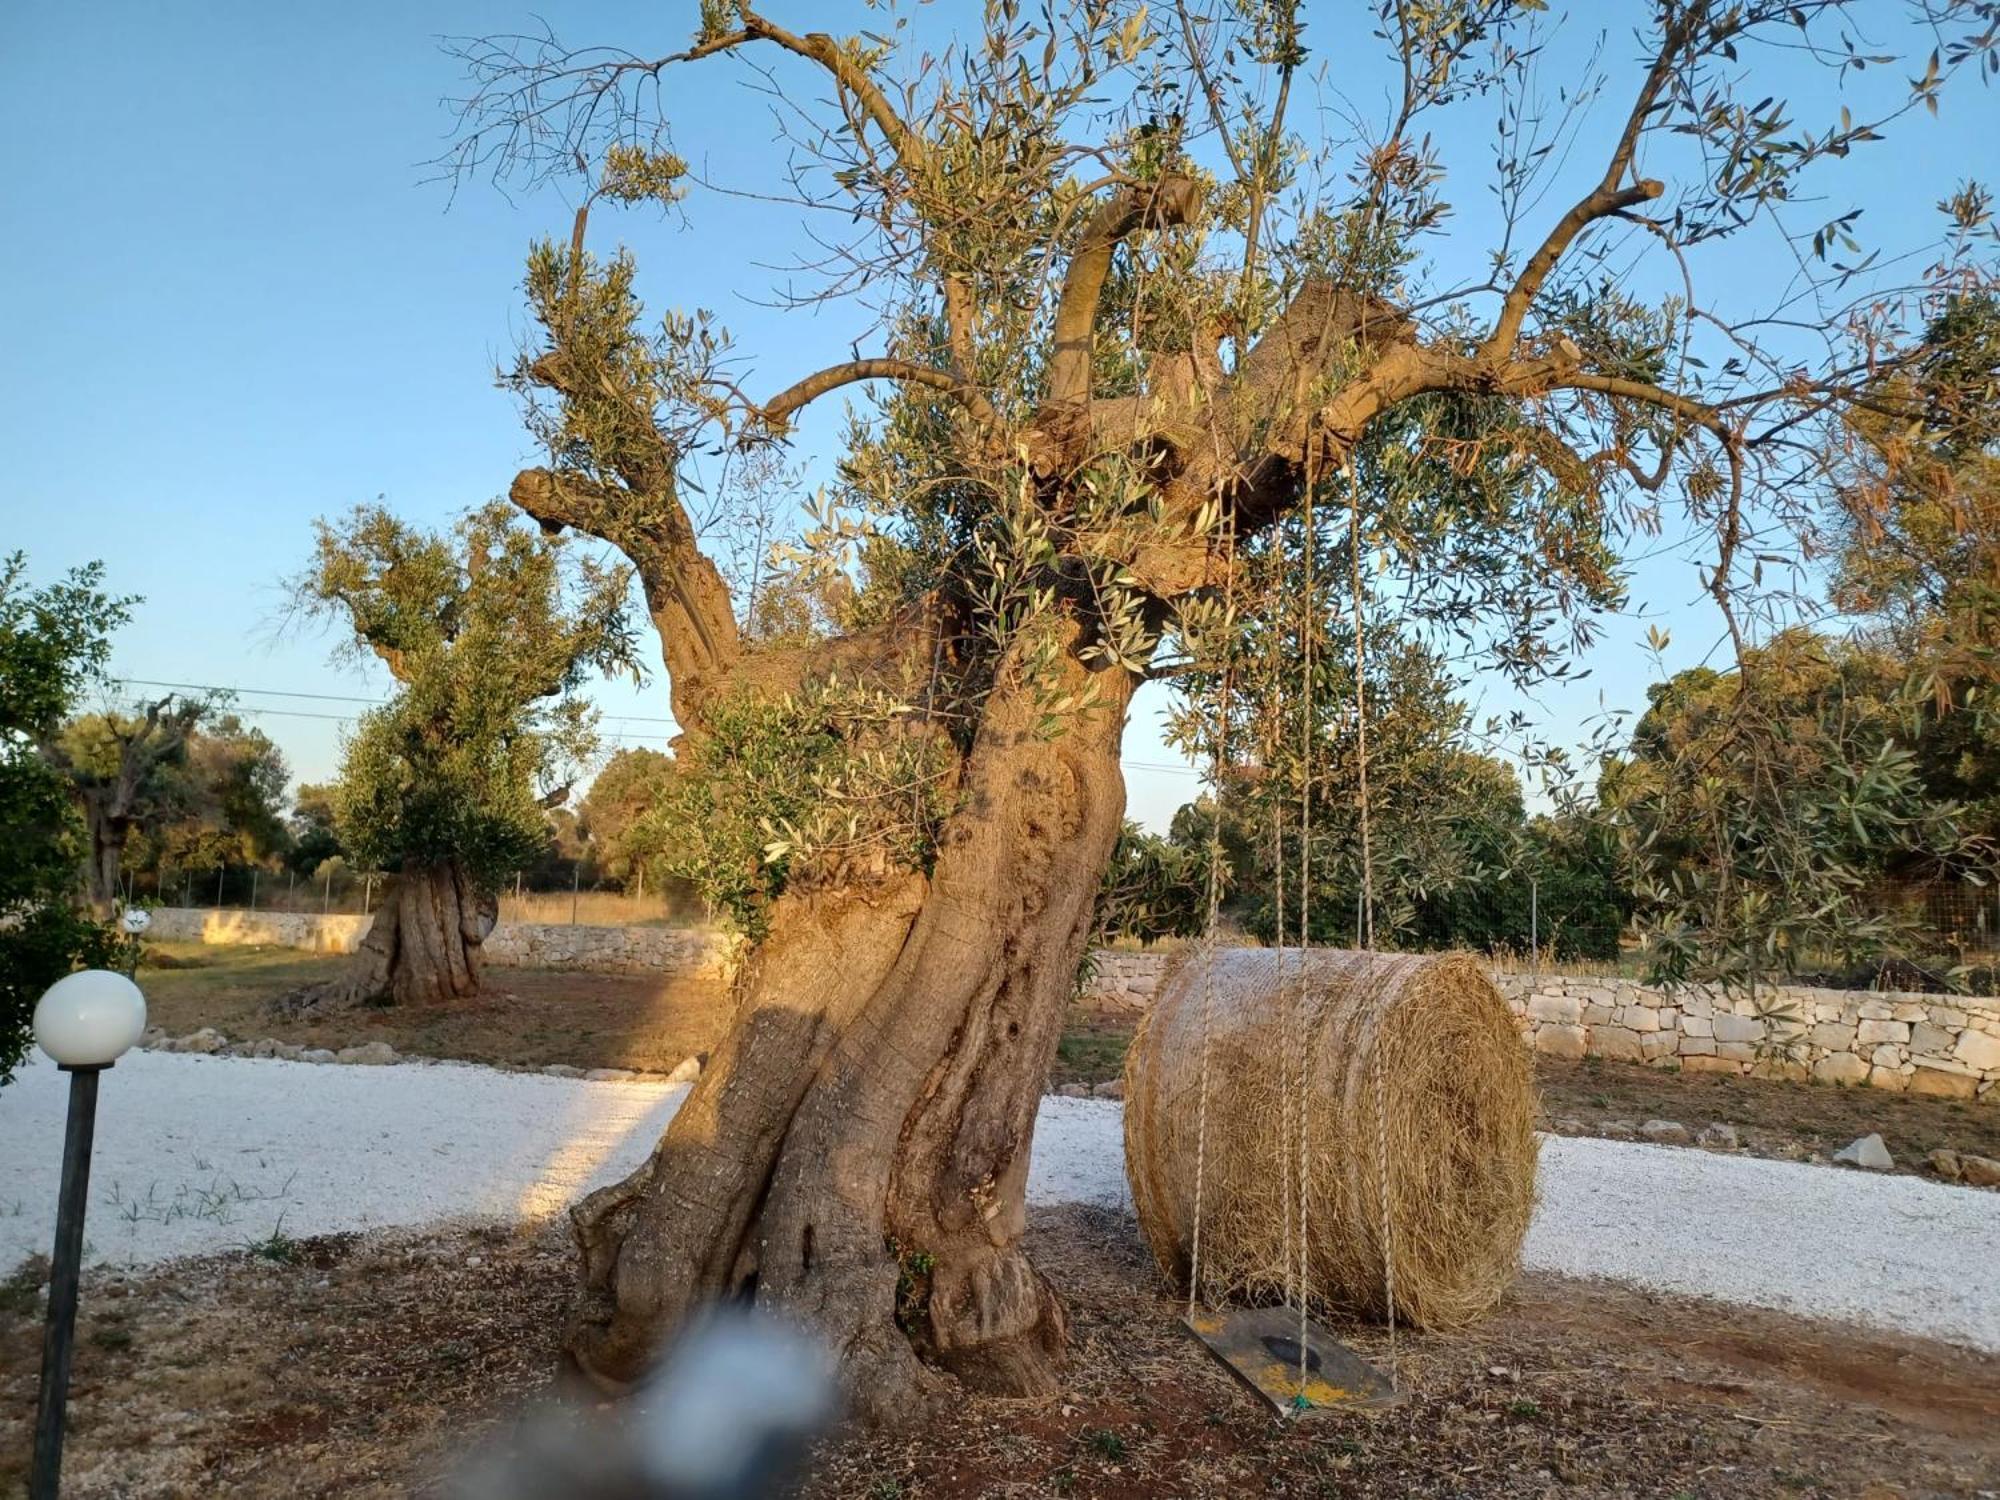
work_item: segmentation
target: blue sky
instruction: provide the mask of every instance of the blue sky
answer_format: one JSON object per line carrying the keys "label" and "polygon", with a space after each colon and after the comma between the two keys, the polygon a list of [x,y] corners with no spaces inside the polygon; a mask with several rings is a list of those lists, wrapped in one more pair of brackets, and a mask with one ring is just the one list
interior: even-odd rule
{"label": "blue sky", "polygon": [[[134,624],[118,638],[114,668],[125,677],[334,696],[242,698],[303,779],[324,778],[335,766],[341,717],[386,689],[379,674],[328,663],[329,637],[284,633],[285,577],[304,562],[313,518],[381,497],[402,515],[434,524],[502,492],[516,467],[535,458],[511,400],[491,379],[519,338],[521,257],[532,238],[567,227],[568,208],[552,194],[509,200],[478,184],[449,199],[422,164],[444,147],[450,121],[438,102],[461,84],[435,37],[531,26],[545,14],[567,38],[670,50],[693,29],[693,4],[365,3],[326,5],[26,1],[0,15],[0,139],[6,140],[13,231],[0,241],[6,355],[0,362],[0,547],[27,549],[36,578],[100,557],[115,588],[146,597]],[[841,307],[781,316],[746,299],[770,285],[754,263],[781,260],[802,243],[791,211],[706,195],[691,203],[691,229],[632,214],[603,229],[633,245],[654,307],[714,306],[757,359],[755,388],[773,390],[845,351],[860,315]],[[1944,119],[1911,121],[1891,147],[1857,158],[1839,186],[1888,225],[1913,219],[1990,154],[1995,94],[1973,86],[1948,99]],[[773,161],[767,107],[728,66],[684,71],[674,102],[682,151],[718,177],[768,176]],[[1610,624],[1587,679],[1524,706],[1565,737],[1602,709],[1641,706],[1651,671],[1639,610]],[[1668,556],[1641,567],[1635,591],[1646,617],[1674,630],[1673,667],[1702,657],[1718,635],[1686,561]],[[1160,827],[1198,783],[1157,740],[1158,689],[1147,690],[1127,739],[1134,816]],[[615,743],[664,739],[664,684],[598,690]],[[1312,105],[1373,108],[1383,81],[1366,71],[1332,80]],[[1483,251],[1484,190],[1470,176],[1456,186],[1465,256]],[[1491,113],[1472,109],[1440,143],[1477,167]],[[827,451],[839,414],[830,403],[801,426],[800,452]],[[1321,4],[1307,38],[1323,46],[1352,5]],[[1579,57],[1596,33],[1572,26],[1551,59]],[[1740,251],[1725,272],[1753,285],[1769,268]],[[774,16],[824,15],[828,6],[769,0]],[[959,12],[941,1],[918,14],[928,33]],[[1489,711],[1522,702],[1504,689],[1475,689]],[[1606,56],[1629,56],[1630,41],[1615,33]],[[1784,93],[1791,64],[1767,65]],[[1552,193],[1537,227],[1567,200]],[[1815,82],[1822,113],[1838,104]]]}

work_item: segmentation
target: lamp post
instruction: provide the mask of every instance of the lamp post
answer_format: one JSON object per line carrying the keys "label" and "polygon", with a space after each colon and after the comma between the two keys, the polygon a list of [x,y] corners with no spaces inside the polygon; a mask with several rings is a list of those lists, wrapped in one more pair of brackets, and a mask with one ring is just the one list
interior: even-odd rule
{"label": "lamp post", "polygon": [[142,1037],[147,1019],[144,996],[130,977],[107,970],[86,970],[65,976],[44,993],[34,1012],[33,1029],[37,1043],[71,1078],[71,1083],[29,1494],[31,1500],[57,1500],[58,1486],[99,1075]]}

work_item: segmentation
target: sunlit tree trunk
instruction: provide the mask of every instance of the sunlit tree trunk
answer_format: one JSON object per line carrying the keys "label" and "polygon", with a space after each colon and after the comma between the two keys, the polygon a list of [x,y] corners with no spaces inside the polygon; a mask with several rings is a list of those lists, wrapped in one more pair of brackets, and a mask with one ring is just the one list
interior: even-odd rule
{"label": "sunlit tree trunk", "polygon": [[280,1009],[295,1014],[316,1014],[364,1004],[434,1004],[473,997],[479,992],[482,946],[498,917],[495,894],[480,890],[460,866],[445,862],[405,870],[391,879],[381,905],[351,963],[339,978],[297,992],[280,1002]]}
{"label": "sunlit tree trunk", "polygon": [[[1019,684],[995,690],[966,763],[964,809],[946,823],[932,872],[780,899],[770,935],[741,977],[736,1023],[651,1159],[626,1181],[591,1196],[575,1212],[588,1292],[568,1340],[576,1364],[599,1384],[617,1389],[642,1374],[665,1332],[703,1299],[747,1293],[811,1325],[841,1358],[859,1415],[879,1423],[912,1421],[941,1385],[933,1364],[976,1388],[1024,1395],[1050,1391],[1065,1348],[1062,1303],[1020,1249],[1033,1122],[1091,928],[1097,880],[1121,826],[1125,792],[1117,758],[1131,678],[1103,672],[1099,706],[1052,739],[1040,735],[1037,692]],[[1065,674],[1079,684],[1085,669],[1070,660]]]}

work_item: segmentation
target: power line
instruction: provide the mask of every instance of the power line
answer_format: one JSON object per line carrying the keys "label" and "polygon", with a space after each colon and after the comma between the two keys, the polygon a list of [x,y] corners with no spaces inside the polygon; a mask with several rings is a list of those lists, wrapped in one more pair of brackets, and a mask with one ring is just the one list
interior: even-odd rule
{"label": "power line", "polygon": [[[387,700],[351,695],[341,695],[293,690],[277,690],[142,679],[112,677],[106,680],[129,686],[143,686],[222,694],[259,696],[383,706]],[[648,723],[679,727],[673,718],[605,713],[600,717],[617,722]],[[278,713],[286,711],[265,709],[248,711]]]}
{"label": "power line", "polygon": [[[382,706],[386,700],[356,696],[310,692],[299,690],[278,690],[119,677],[106,679],[124,685],[236,695],[245,695]],[[260,717],[273,716],[341,723],[357,722],[359,715],[323,713],[301,710],[241,705],[237,711]],[[1200,777],[1204,774],[1199,767],[1121,759],[1121,766],[1129,770]],[[676,719],[633,715],[601,714],[608,722],[653,724],[678,727]],[[658,737],[637,733],[608,732],[600,738],[640,744],[652,744]]]}

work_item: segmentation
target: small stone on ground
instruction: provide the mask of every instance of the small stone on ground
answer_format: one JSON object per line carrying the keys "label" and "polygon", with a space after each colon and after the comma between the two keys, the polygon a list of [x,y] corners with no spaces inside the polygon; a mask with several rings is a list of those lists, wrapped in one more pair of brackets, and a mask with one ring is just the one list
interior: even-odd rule
{"label": "small stone on ground", "polygon": [[1834,1162],[1874,1171],[1886,1171],[1893,1168],[1895,1162],[1879,1133],[1872,1133],[1854,1141],[1833,1155]]}

